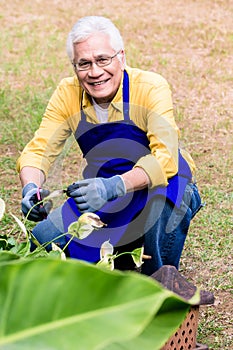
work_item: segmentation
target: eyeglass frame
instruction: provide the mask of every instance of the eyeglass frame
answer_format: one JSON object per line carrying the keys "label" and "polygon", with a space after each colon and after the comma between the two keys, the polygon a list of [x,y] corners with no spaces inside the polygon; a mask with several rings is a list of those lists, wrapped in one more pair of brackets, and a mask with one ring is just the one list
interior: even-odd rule
{"label": "eyeglass frame", "polygon": [[[114,57],[115,58],[119,53],[120,55],[121,50],[120,50],[112,56],[99,55],[101,56],[93,61],[84,61],[84,63],[89,64],[89,67],[84,69],[77,68],[77,65],[81,64],[79,63],[72,62],[72,64],[75,70],[78,71],[86,71],[90,70],[94,62],[98,67],[102,67],[100,68],[107,66],[111,64]],[[99,64],[98,60],[100,60],[104,58],[109,60],[110,61],[106,64],[100,65]]]}

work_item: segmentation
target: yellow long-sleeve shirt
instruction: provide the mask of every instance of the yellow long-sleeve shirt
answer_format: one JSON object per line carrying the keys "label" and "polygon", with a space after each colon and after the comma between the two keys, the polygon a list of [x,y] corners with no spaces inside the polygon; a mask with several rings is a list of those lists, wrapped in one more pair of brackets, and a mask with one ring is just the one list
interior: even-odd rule
{"label": "yellow long-sleeve shirt", "polygon": [[[155,73],[127,67],[130,84],[130,119],[141,129],[146,132],[149,142],[151,153],[139,159],[135,165],[144,169],[150,178],[152,187],[168,184],[167,180],[178,172],[178,145],[179,131],[174,119],[173,112],[173,107],[170,88],[166,80],[161,76]],[[40,126],[36,132],[32,140],[27,144],[17,162],[17,170],[20,171],[23,167],[28,166],[34,167],[43,171],[47,175],[50,167],[62,150],[65,143],[70,134],[76,131],[80,118],[80,111],[81,99],[84,112],[88,122],[99,124],[99,123],[89,97],[82,89],[76,76],[62,80],[53,94],[48,104]],[[122,83],[108,109],[108,122],[115,122],[123,119]],[[187,159],[193,172],[195,167],[192,159],[189,154],[182,152],[183,156]]]}

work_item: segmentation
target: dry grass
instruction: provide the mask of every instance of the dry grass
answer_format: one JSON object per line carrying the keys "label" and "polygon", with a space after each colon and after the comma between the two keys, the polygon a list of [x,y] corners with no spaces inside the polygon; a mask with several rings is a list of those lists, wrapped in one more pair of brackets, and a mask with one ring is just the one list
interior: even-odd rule
{"label": "dry grass", "polygon": [[[0,145],[1,154],[0,163],[2,177],[1,188],[1,195],[8,203],[9,210],[19,214],[20,204],[20,187],[15,168],[15,161],[24,144],[28,141],[39,122],[41,115],[49,97],[60,79],[72,73],[65,52],[65,43],[67,34],[74,22],[79,18],[86,15],[103,15],[111,18],[118,26],[125,40],[128,64],[142,68],[157,71],[168,80],[172,88],[177,122],[181,130],[182,145],[191,151],[198,167],[197,178],[203,199],[207,204],[206,208],[194,219],[186,244],[181,266],[182,272],[198,286],[213,291],[216,297],[216,302],[214,306],[202,309],[199,333],[199,341],[208,344],[211,349],[230,349],[232,340],[232,234],[233,230],[232,215],[233,197],[232,193],[233,173],[233,33],[233,8],[231,0],[183,0],[122,1],[102,0],[97,2],[92,0],[82,4],[78,1],[46,0],[29,1],[25,0],[17,0],[1,4],[0,20],[2,29],[1,34],[0,49],[2,54],[0,66],[1,118],[4,122],[0,131],[1,140]],[[71,175],[71,169],[78,164],[75,152],[71,152],[71,160],[63,159],[63,178]],[[3,223],[8,227],[10,222]]]}

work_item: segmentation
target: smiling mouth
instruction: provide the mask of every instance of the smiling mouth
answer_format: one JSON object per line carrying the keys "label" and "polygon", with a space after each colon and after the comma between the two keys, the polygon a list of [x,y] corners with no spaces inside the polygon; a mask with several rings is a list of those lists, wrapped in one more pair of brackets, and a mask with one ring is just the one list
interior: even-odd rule
{"label": "smiling mouth", "polygon": [[103,85],[104,84],[108,81],[110,80],[108,79],[105,80],[91,83],[88,83],[93,86]]}

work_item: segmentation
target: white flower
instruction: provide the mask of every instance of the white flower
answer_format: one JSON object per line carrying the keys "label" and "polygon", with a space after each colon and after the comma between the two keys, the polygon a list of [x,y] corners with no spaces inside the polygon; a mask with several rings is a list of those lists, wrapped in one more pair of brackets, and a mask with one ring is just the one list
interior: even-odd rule
{"label": "white flower", "polygon": [[87,237],[92,233],[94,229],[98,229],[101,228],[106,225],[101,221],[99,216],[93,213],[88,212],[81,215],[76,222],[71,223],[68,228],[68,233],[73,236],[75,236],[80,239],[83,239]]}
{"label": "white flower", "polygon": [[100,260],[97,264],[97,265],[102,266],[110,270],[114,270],[114,261],[115,255],[113,255],[114,248],[110,242],[109,243],[109,240],[102,243],[100,251]]}
{"label": "white flower", "polygon": [[51,244],[53,252],[54,251],[58,251],[60,253],[61,259],[62,260],[66,260],[66,256],[64,252],[58,245],[53,242]]}
{"label": "white flower", "polygon": [[113,254],[114,248],[110,242],[109,240],[104,242],[103,242],[101,246],[100,253],[100,259],[104,259],[107,256],[109,256]]}
{"label": "white flower", "polygon": [[100,228],[104,226],[106,226],[106,224],[105,224],[101,221],[99,216],[94,213],[88,212],[83,214],[79,217],[78,221],[80,224],[81,225],[85,224],[89,224],[94,228]]}

